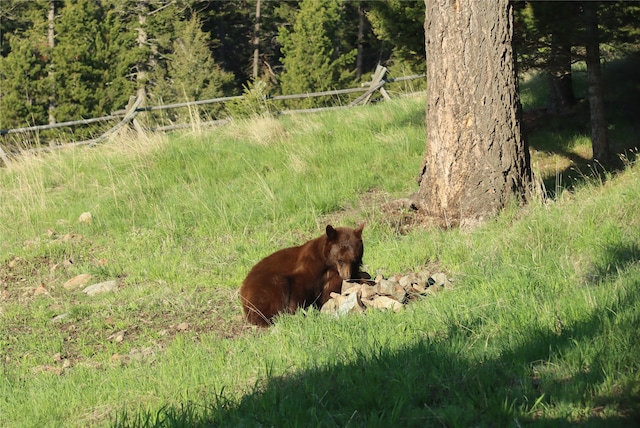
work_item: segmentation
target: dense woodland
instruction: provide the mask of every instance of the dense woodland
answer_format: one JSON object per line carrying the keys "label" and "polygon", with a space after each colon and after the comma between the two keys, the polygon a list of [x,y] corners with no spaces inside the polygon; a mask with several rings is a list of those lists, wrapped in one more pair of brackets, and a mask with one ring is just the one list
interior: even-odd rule
{"label": "dense woodland", "polygon": [[[206,99],[226,95],[237,95],[252,88],[256,81],[265,82],[271,95],[300,93],[356,86],[369,79],[377,64],[384,64],[395,76],[425,72],[424,27],[425,2],[395,0],[373,1],[315,0],[285,1],[246,0],[238,1],[148,0],[3,0],[0,4],[0,129],[61,122],[104,115],[123,108],[133,94],[144,95],[147,105]],[[588,37],[582,17],[587,2],[523,2],[515,2],[515,41],[519,71],[535,68],[547,71],[551,84],[548,105],[549,112],[561,114],[577,102],[571,84],[571,65],[584,59]],[[600,33],[601,56],[605,60],[635,51],[640,40],[640,6],[632,2],[601,2],[595,11]],[[323,102],[307,100],[301,103]]]}

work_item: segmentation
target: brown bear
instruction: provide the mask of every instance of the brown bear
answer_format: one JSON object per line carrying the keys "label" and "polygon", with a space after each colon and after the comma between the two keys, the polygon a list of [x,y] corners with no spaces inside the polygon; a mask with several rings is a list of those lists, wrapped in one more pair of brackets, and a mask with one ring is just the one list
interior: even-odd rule
{"label": "brown bear", "polygon": [[343,280],[359,279],[363,255],[362,224],[356,229],[327,225],[325,234],[302,245],[283,249],[268,256],[255,265],[244,280],[240,290],[240,297],[246,318],[250,323],[265,327],[270,325],[274,316],[281,312],[293,314],[299,307],[306,308],[310,306],[320,307],[329,299],[332,292],[340,293]]}

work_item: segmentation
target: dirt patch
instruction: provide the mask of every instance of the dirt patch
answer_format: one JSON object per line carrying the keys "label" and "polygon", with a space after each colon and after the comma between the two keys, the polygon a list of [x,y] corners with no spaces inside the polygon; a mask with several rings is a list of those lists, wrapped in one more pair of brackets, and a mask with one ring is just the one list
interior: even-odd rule
{"label": "dirt patch", "polygon": [[[171,292],[165,285],[166,293],[152,293],[147,297],[138,298],[132,309],[123,309],[117,305],[131,303],[98,296],[91,297],[82,292],[82,288],[68,289],[63,286],[70,275],[71,259],[63,254],[56,259],[46,256],[14,257],[0,265],[0,361],[10,365],[31,365],[32,373],[46,372],[61,375],[66,369],[79,365],[98,368],[104,364],[106,359],[115,364],[124,364],[142,359],[151,360],[180,334],[197,342],[204,334],[224,338],[234,338],[252,329],[244,322],[238,302],[237,291],[224,287],[203,287],[196,290]],[[122,293],[127,286],[125,278],[116,278],[117,285],[115,293]],[[157,289],[159,284],[148,285]]]}
{"label": "dirt patch", "polygon": [[318,220],[318,224],[326,224],[343,225],[347,219],[364,219],[373,217],[376,224],[386,225],[397,233],[404,235],[413,228],[426,228],[437,227],[436,223],[422,212],[418,208],[410,198],[394,198],[391,194],[374,189],[362,194],[358,200],[353,206],[349,206],[335,212],[322,216]]}

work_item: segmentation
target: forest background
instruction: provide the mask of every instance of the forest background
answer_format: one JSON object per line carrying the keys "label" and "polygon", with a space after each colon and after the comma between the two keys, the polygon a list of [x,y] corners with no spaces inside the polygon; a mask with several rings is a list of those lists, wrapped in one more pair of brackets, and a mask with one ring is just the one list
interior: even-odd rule
{"label": "forest background", "polygon": [[[0,6],[0,129],[57,123],[105,115],[124,108],[132,95],[142,95],[147,106],[243,94],[258,88],[269,95],[302,93],[357,86],[369,79],[377,64],[387,65],[393,77],[424,72],[424,2],[397,0],[373,1],[317,0],[288,1],[97,0],[3,0]],[[545,70],[552,82],[547,109],[560,114],[577,102],[571,88],[571,66],[584,57],[584,27],[579,18],[581,2],[520,2],[515,2],[515,40],[520,74],[534,68]],[[635,51],[640,39],[640,7],[632,2],[602,2],[598,8],[602,55],[605,61]],[[308,107],[335,102],[335,99],[320,98],[288,101],[290,107]],[[217,118],[231,115],[225,106],[206,113]],[[84,138],[92,129],[76,128],[74,138]],[[176,110],[168,120],[177,120],[180,112]]]}

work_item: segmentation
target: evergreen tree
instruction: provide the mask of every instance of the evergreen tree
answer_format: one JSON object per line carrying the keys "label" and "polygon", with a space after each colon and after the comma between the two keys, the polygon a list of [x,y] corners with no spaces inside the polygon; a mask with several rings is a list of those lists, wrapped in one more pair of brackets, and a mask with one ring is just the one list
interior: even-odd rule
{"label": "evergreen tree", "polygon": [[[255,14],[255,0],[246,1],[216,1],[193,5],[193,10],[201,18],[203,31],[210,34],[210,46],[213,58],[224,69],[233,73],[240,83],[251,79],[252,68],[253,48],[252,39]],[[275,7],[280,2],[264,2],[263,14],[269,17],[269,9]]]}
{"label": "evergreen tree", "polygon": [[51,53],[47,40],[47,12],[49,8],[49,1],[44,0],[29,2],[15,2],[3,3],[3,13],[12,19],[10,23],[14,28],[14,32],[3,37],[3,55],[0,59],[0,128],[12,128],[47,123],[48,117],[48,107],[52,84],[48,69]]}
{"label": "evergreen tree", "polygon": [[11,52],[6,58],[0,58],[0,129],[6,129],[47,123],[47,111],[48,89],[46,63],[43,54],[29,38],[21,38],[17,36],[8,37],[8,41],[11,46]]}
{"label": "evergreen tree", "polygon": [[[173,42],[172,52],[168,57],[169,61],[167,79],[162,83],[158,82],[158,88],[162,84],[166,86],[163,92],[169,98],[164,101],[190,101],[220,97],[231,92],[234,85],[234,77],[231,73],[223,71],[213,60],[208,46],[209,36],[201,30],[201,22],[197,16],[192,16],[189,20],[181,22],[178,26],[178,36]],[[218,105],[214,105],[215,112],[209,112],[213,115],[222,108]]]}
{"label": "evergreen tree", "polygon": [[103,37],[102,23],[104,19],[104,12],[97,1],[86,0],[67,0],[64,7],[60,11],[56,24],[56,42],[53,52],[52,60],[54,80],[55,117],[58,122],[102,115],[112,106],[105,105],[106,77],[109,66],[109,51]]}
{"label": "evergreen tree", "polygon": [[392,65],[396,68],[402,68],[406,74],[425,71],[425,34],[424,30],[425,10],[424,0],[386,0],[370,2],[370,9],[367,15],[376,36],[387,43],[393,51],[392,58]]}
{"label": "evergreen tree", "polygon": [[[287,94],[294,94],[326,90],[337,87],[344,87],[349,81],[353,80],[356,49],[345,52],[340,51],[339,29],[342,24],[343,3],[339,0],[302,0],[292,31],[285,27],[281,28],[279,39],[282,43],[283,61],[285,70],[281,77],[282,93]],[[309,106],[322,102],[317,99],[302,100],[298,105]]]}

